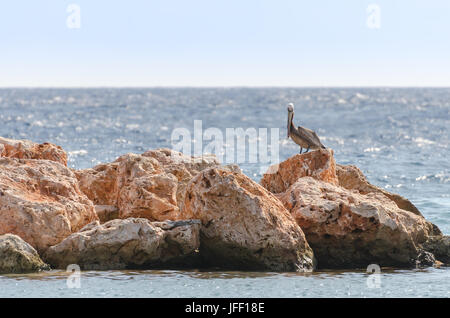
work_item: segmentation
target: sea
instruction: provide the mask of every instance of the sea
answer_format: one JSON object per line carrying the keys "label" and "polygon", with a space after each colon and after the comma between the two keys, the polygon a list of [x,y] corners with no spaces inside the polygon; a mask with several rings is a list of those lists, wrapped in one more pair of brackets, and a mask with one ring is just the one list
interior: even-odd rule
{"label": "sea", "polygon": [[[406,197],[414,203],[426,218],[438,226],[444,234],[450,235],[450,88],[237,88],[8,88],[0,89],[0,136],[15,139],[28,139],[39,143],[50,142],[61,146],[68,152],[70,168],[83,169],[104,162],[109,162],[126,153],[141,153],[149,149],[164,148],[176,149],[183,145],[194,154],[213,151],[226,163],[237,163],[246,175],[258,182],[269,164],[286,159],[299,152],[299,147],[286,137],[287,103],[295,103],[294,123],[315,130],[326,147],[333,148],[337,163],[357,165],[373,184]],[[364,270],[322,271],[311,273],[234,272],[211,270],[81,271],[77,286],[71,285],[72,273],[59,270],[30,274],[0,276],[0,297],[363,297],[450,297],[450,267],[402,270],[382,268],[380,273],[368,274]],[[249,134],[240,142],[227,138],[227,130],[240,129]],[[263,145],[257,152],[256,161],[251,147],[256,144]],[[267,156],[260,155],[267,150]]]}

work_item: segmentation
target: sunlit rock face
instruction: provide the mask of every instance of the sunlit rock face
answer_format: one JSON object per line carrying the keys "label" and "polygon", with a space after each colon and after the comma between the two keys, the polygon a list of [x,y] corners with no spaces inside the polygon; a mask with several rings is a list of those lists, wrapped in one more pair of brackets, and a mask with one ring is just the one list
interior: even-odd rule
{"label": "sunlit rock face", "polygon": [[179,219],[179,211],[183,202],[186,185],[198,172],[208,167],[221,165],[214,156],[191,157],[168,149],[146,151],[143,155],[133,154],[127,154],[120,157],[115,162],[97,165],[93,168],[75,171],[82,190],[96,205],[117,207],[119,218],[140,217],[154,221],[175,220]]}
{"label": "sunlit rock face", "polygon": [[335,184],[339,183],[336,173],[336,164],[333,155],[333,151],[330,149],[321,149],[316,151],[312,151],[307,153],[295,155],[284,161],[279,164],[271,166],[267,172],[263,176],[260,182],[266,189],[273,193],[281,193],[285,191],[300,178],[309,176],[319,180]]}
{"label": "sunlit rock face", "polygon": [[58,243],[72,233],[77,231],[87,224],[97,219],[92,202],[80,191],[77,180],[72,171],[65,166],[57,162],[46,160],[7,158],[0,158],[0,234],[12,233],[17,235],[35,248],[40,252]]}
{"label": "sunlit rock face", "polygon": [[49,143],[38,144],[27,140],[16,140],[8,139],[0,137],[0,157],[4,157],[24,159],[34,159],[49,160],[57,162],[67,166],[67,155],[65,151],[59,146]]}
{"label": "sunlit rock face", "polygon": [[278,165],[278,171],[267,171],[260,183],[276,195],[292,215],[305,234],[307,240],[312,248],[317,259],[319,268],[363,268],[373,263],[383,266],[393,266],[406,267],[420,265],[421,259],[430,259],[423,256],[422,244],[431,236],[441,234],[437,227],[424,219],[418,210],[406,199],[386,191],[370,184],[360,170],[353,166],[336,165],[331,150],[320,150],[291,157]]}
{"label": "sunlit rock face", "polygon": [[222,268],[285,271],[311,271],[314,267],[314,257],[302,231],[278,199],[265,189],[241,173],[221,168],[210,168],[204,170],[191,180],[187,187],[184,204],[181,215],[186,219],[198,219],[202,221],[201,232],[201,244],[200,253],[203,259],[208,265]]}

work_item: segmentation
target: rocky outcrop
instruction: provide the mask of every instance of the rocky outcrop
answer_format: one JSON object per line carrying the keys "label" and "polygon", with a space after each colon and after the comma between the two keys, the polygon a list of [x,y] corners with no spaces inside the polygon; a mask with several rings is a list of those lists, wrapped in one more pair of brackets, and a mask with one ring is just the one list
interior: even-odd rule
{"label": "rocky outcrop", "polygon": [[24,159],[34,159],[49,160],[57,162],[67,166],[67,155],[65,151],[59,146],[53,144],[47,143],[39,144],[26,140],[16,140],[8,139],[0,137],[0,157],[6,157]]}
{"label": "rocky outcrop", "polygon": [[423,249],[433,254],[437,260],[445,264],[450,265],[450,236],[438,235],[436,236],[431,236],[423,245]]}
{"label": "rocky outcrop", "polygon": [[319,180],[334,184],[338,184],[338,179],[336,175],[336,164],[333,155],[333,151],[330,149],[321,149],[316,151],[312,151],[304,154],[298,154],[293,156],[279,164],[271,166],[263,176],[260,183],[268,190],[273,193],[281,193],[285,191],[300,178],[309,176]]}
{"label": "rocky outcrop", "polygon": [[201,230],[201,244],[200,253],[205,265],[231,269],[241,269],[287,271],[311,271],[314,266],[314,257],[301,229],[276,197],[241,173],[221,168],[209,168],[199,173],[187,186],[182,217],[188,219],[200,219],[202,223]]}
{"label": "rocky outcrop", "polygon": [[198,172],[207,167],[220,165],[214,156],[190,157],[168,149],[146,151],[143,155],[127,154],[122,156],[112,163],[102,164],[90,169],[75,171],[82,190],[96,205],[105,205],[117,207],[120,218],[135,217],[142,217],[153,221],[174,220],[179,219],[180,207],[183,201],[186,185]]}
{"label": "rocky outcrop", "polygon": [[87,224],[97,219],[92,202],[80,191],[76,177],[71,170],[59,163],[47,160],[42,160],[7,158],[0,158],[0,235],[8,233],[16,234],[40,252],[58,243],[72,233],[77,231]]}
{"label": "rocky outcrop", "polygon": [[323,268],[344,268],[365,267],[373,262],[382,266],[414,266],[419,258],[421,244],[425,242],[433,230],[433,225],[420,216],[401,209],[391,200],[380,193],[369,193],[365,195],[325,182],[316,180],[310,177],[299,178],[286,192],[278,196],[294,217],[302,229],[318,260],[318,267]]}
{"label": "rocky outcrop", "polygon": [[381,188],[376,186],[369,183],[366,178],[363,174],[360,169],[355,166],[351,165],[344,166],[337,164],[336,167],[336,172],[338,179],[339,185],[349,190],[355,190],[362,194],[375,193],[380,193],[384,195],[396,203],[399,208],[413,213],[422,216],[419,210],[408,200],[397,194],[391,193]]}
{"label": "rocky outcrop", "polygon": [[374,263],[384,266],[397,266],[402,267],[428,264],[434,260],[433,255],[422,248],[422,244],[431,236],[440,234],[440,230],[433,224],[425,220],[415,206],[405,198],[370,184],[360,170],[354,166],[335,165],[332,150],[318,150],[306,154],[296,155],[279,164],[277,169],[271,169],[262,177],[261,184],[276,195],[290,212],[302,229],[318,261],[319,268],[346,268],[365,267],[369,264]]}
{"label": "rocky outcrop", "polygon": [[20,273],[33,272],[50,269],[50,267],[42,261],[35,249],[16,235],[10,234],[0,235],[0,273]]}
{"label": "rocky outcrop", "polygon": [[151,222],[142,218],[130,218],[122,220],[118,219],[101,224],[94,222],[68,237],[60,243],[48,249],[43,258],[56,268],[65,268],[70,264],[78,264],[83,270],[106,270],[132,268],[144,268],[175,267],[183,265],[185,267],[193,266],[197,260],[199,244],[199,221],[194,220],[184,221]]}

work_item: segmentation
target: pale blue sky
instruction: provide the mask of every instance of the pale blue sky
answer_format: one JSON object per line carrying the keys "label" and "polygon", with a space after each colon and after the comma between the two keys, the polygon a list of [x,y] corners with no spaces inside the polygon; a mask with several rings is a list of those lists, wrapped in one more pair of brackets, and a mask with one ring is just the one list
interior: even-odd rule
{"label": "pale blue sky", "polygon": [[[0,86],[74,86],[78,87],[93,86],[450,86],[450,0],[318,0],[314,1],[286,0],[151,0],[144,1],[82,0],[19,0],[9,1],[3,0],[0,5]],[[66,26],[67,6],[73,2],[81,7],[81,29],[70,29]],[[372,3],[378,4],[381,10],[381,29],[367,28],[367,6]]]}

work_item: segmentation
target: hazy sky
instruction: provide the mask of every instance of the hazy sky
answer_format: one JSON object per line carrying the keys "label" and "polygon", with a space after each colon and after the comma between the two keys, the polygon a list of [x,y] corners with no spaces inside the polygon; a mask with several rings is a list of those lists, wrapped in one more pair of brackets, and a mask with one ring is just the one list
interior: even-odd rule
{"label": "hazy sky", "polygon": [[[174,0],[121,1],[105,0],[34,0],[0,1],[0,86],[282,86],[450,86],[450,0],[329,0],[302,1],[298,0]],[[77,4],[80,9],[80,28],[72,28],[76,22],[75,11],[67,12],[69,4]],[[379,5],[379,14],[368,8],[370,4]]]}

